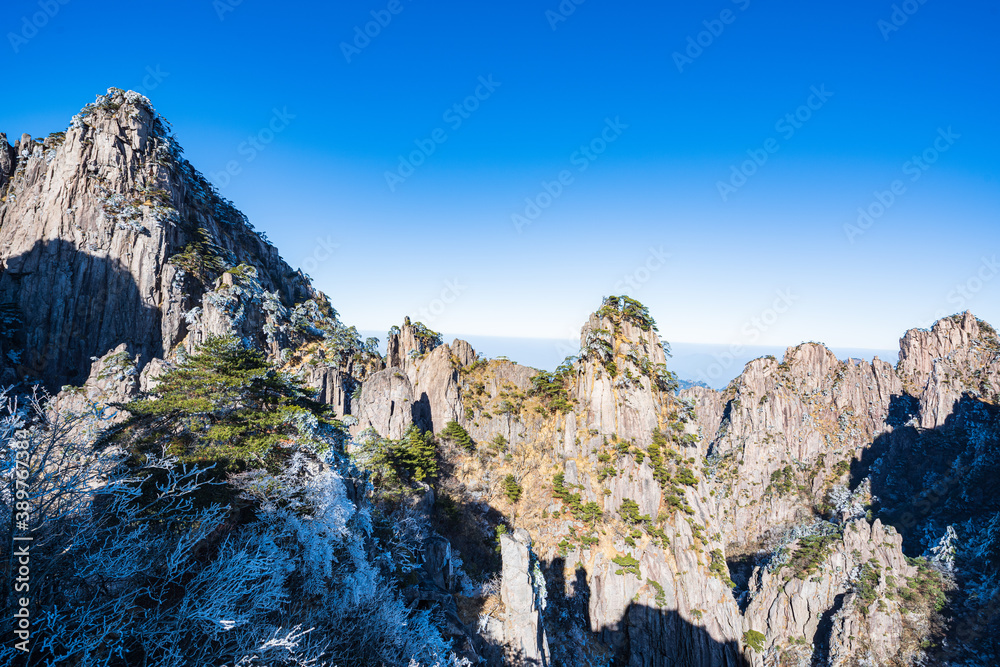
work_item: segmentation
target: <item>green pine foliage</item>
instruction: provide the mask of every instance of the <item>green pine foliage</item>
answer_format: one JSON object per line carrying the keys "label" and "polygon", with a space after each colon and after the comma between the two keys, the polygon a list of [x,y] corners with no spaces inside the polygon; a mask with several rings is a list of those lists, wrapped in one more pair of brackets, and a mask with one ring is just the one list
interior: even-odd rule
{"label": "green pine foliage", "polygon": [[855,592],[858,602],[863,614],[868,615],[872,605],[878,597],[878,592],[877,588],[880,582],[881,567],[879,563],[876,559],[871,559],[862,565],[860,574],[855,584]]}
{"label": "green pine foliage", "polygon": [[649,464],[653,470],[653,477],[659,483],[664,494],[663,499],[664,503],[673,510],[681,510],[688,514],[693,514],[693,510],[686,501],[683,486],[689,486],[693,487],[697,485],[697,478],[689,467],[682,465],[682,459],[679,453],[673,448],[665,435],[658,429],[654,429],[652,436],[652,441],[647,450]]}
{"label": "green pine foliage", "polygon": [[656,605],[662,607],[666,606],[667,602],[665,591],[661,584],[654,580],[647,578],[646,583],[654,588]]}
{"label": "green pine foliage", "polygon": [[411,424],[400,442],[398,460],[404,470],[416,481],[432,483],[438,479],[439,469],[436,442],[432,433],[422,431],[415,425]]}
{"label": "green pine foliage", "polygon": [[532,387],[529,394],[538,397],[550,414],[564,414],[570,412],[573,408],[573,402],[569,397],[567,389],[568,379],[572,375],[574,358],[569,356],[554,372],[540,371],[531,378]]}
{"label": "green pine foliage", "polygon": [[513,474],[507,474],[504,480],[504,492],[508,499],[512,504],[516,504],[520,498],[523,492],[521,485],[516,480]]}
{"label": "green pine foliage", "polygon": [[423,431],[417,426],[412,424],[398,441],[379,436],[373,429],[366,430],[355,438],[352,457],[357,465],[368,473],[370,481],[379,489],[388,490],[399,490],[409,482],[425,482],[433,485],[439,475],[439,460],[436,440],[430,431]]}
{"label": "green pine foliage", "polygon": [[709,568],[711,573],[725,583],[731,588],[735,588],[736,585],[731,578],[726,561],[722,552],[720,549],[713,549],[710,554],[711,561]]}
{"label": "green pine foliage", "polygon": [[655,321],[650,314],[647,307],[636,300],[626,296],[611,296],[604,298],[601,308],[597,312],[598,317],[611,319],[617,325],[621,322],[629,322],[635,325],[643,331],[658,331]]}
{"label": "green pine foliage", "polygon": [[343,437],[343,430],[327,406],[313,400],[313,391],[304,387],[299,379],[273,368],[260,351],[247,347],[236,337],[216,337],[208,339],[200,349],[161,377],[153,395],[123,406],[132,416],[109,436],[129,446],[135,457],[141,458],[145,452],[161,448],[181,461],[218,463],[222,469],[276,468],[294,447],[323,453]]}
{"label": "green pine foliage", "polygon": [[641,575],[639,565],[639,561],[627,554],[615,557],[612,562],[620,567],[620,569],[616,570],[614,574],[621,575],[629,573],[641,579]]}
{"label": "green pine foliage", "polygon": [[789,494],[795,487],[794,469],[790,464],[771,473],[770,480],[770,484],[766,487],[765,494],[775,494],[782,496]]}
{"label": "green pine foliage", "polygon": [[906,579],[905,585],[897,588],[896,593],[902,600],[903,607],[909,612],[919,613],[925,609],[932,609],[936,612],[941,612],[947,603],[946,582],[941,572],[928,563],[925,558],[907,558],[908,564],[917,568],[916,576]]}
{"label": "green pine foliage", "polygon": [[635,525],[652,522],[650,516],[640,514],[640,509],[637,503],[633,500],[625,498],[622,502],[619,512],[622,519],[626,524]]}
{"label": "green pine foliage", "polygon": [[748,646],[755,651],[759,653],[764,653],[764,642],[766,638],[764,634],[754,630],[749,630],[744,633],[743,638],[744,644]]}
{"label": "green pine foliage", "polygon": [[567,507],[576,520],[593,525],[604,516],[598,503],[591,501],[583,505],[581,494],[572,492],[565,484],[564,473],[557,473],[553,478],[553,496],[561,500]]}
{"label": "green pine foliage", "polygon": [[[416,339],[419,347],[418,353],[423,354],[441,345],[443,341],[442,337],[440,333],[432,330],[421,322],[412,322],[408,316],[404,318],[404,326],[411,326],[412,333]],[[389,331],[389,336],[398,335],[402,330],[397,326],[392,326]]]}
{"label": "green pine foliage", "polygon": [[439,436],[450,441],[471,453],[475,448],[475,444],[468,432],[456,421],[449,421]]}
{"label": "green pine foliage", "polygon": [[169,262],[191,274],[204,284],[212,275],[220,273],[226,269],[227,264],[223,257],[223,250],[216,244],[207,230],[203,228],[197,228],[197,238],[184,246],[180,252],[170,257]]}
{"label": "green pine foliage", "polygon": [[791,555],[789,561],[782,567],[790,567],[797,578],[804,579],[817,572],[829,556],[835,543],[842,539],[842,534],[838,533],[823,535],[808,535],[799,539],[796,549]]}

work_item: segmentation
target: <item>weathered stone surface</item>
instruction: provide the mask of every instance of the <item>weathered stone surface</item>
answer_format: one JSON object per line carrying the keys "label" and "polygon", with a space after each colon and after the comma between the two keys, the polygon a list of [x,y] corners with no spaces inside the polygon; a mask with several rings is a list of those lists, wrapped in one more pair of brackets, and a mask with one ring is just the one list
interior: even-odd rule
{"label": "weathered stone surface", "polygon": [[[203,289],[198,281],[169,260],[204,230],[228,266],[246,263],[256,268],[256,282],[286,307],[316,295],[306,279],[281,260],[276,249],[249,228],[243,215],[215,193],[207,181],[184,160],[165,123],[140,94],[111,90],[76,116],[64,136],[38,144],[25,134],[18,142],[15,173],[0,204],[0,302],[18,307],[24,322],[13,344],[24,352],[14,370],[18,376],[41,377],[51,388],[85,381],[92,357],[100,357],[125,341],[130,356],[139,358],[140,369],[153,358],[164,358],[185,338],[201,307],[203,322],[211,321],[211,304],[201,304]],[[0,173],[10,174],[10,151],[5,140],[0,142]],[[267,319],[255,306],[246,311],[253,329]],[[262,342],[267,337],[260,329],[235,331]],[[227,328],[220,320],[218,326],[206,325],[203,330],[222,334]]]}
{"label": "weathered stone surface", "polygon": [[956,402],[967,392],[973,396],[996,402],[1000,397],[1000,342],[994,329],[967,312],[939,320],[930,330],[912,329],[900,341],[900,357],[898,368],[909,390],[920,397],[920,425],[925,428],[938,428],[953,413]]}
{"label": "weathered stone surface", "polygon": [[[130,357],[126,344],[122,343],[99,359],[94,360],[87,378],[79,388],[58,393],[53,407],[57,413],[66,411],[79,414],[86,412],[95,405],[127,402],[137,396],[140,386],[140,380],[136,359]],[[111,417],[107,425],[124,419],[125,415],[115,410],[115,416]]]}
{"label": "weathered stone surface", "polygon": [[408,427],[414,422],[413,405],[413,388],[407,375],[397,368],[387,368],[372,375],[364,382],[358,403],[356,415],[359,421],[352,431],[358,432],[371,427],[381,436],[392,439],[400,439]]}
{"label": "weathered stone surface", "polygon": [[[902,538],[898,533],[883,526],[878,519],[871,525],[862,518],[846,523],[842,538],[838,539],[813,573],[796,575],[791,566],[772,569],[758,568],[752,581],[751,600],[745,614],[745,629],[763,633],[766,638],[765,647],[788,647],[803,639],[812,647],[810,655],[823,658],[822,664],[849,664],[849,660],[873,651],[878,664],[886,664],[899,653],[903,627],[902,617],[892,581],[903,581],[914,574],[915,568],[907,564],[901,549]],[[873,599],[863,605],[853,596],[862,568],[866,566],[876,568],[878,579]],[[832,613],[835,617],[828,619],[829,627],[821,628],[824,615]],[[764,665],[762,654],[755,654],[754,665]],[[793,551],[798,544],[794,542],[787,546]]]}
{"label": "weathered stone surface", "polygon": [[508,653],[514,665],[550,665],[549,648],[541,617],[541,611],[532,580],[532,565],[529,536],[523,529],[519,529],[512,535],[504,534],[499,537],[503,562],[501,596],[506,612],[503,624],[503,635]]}
{"label": "weathered stone surface", "polygon": [[141,393],[148,393],[154,391],[159,382],[159,378],[168,368],[164,361],[155,357],[141,370],[140,377],[139,388]]}
{"label": "weathered stone surface", "polygon": [[[614,649],[624,664],[646,667],[741,665],[740,631],[742,622],[735,600],[724,582],[707,571],[706,563],[696,548],[695,538],[688,523],[681,520],[668,525],[671,546],[666,552],[657,546],[647,544],[633,554],[639,562],[640,577],[623,571],[620,566],[599,554],[596,560],[591,578],[591,630],[599,632]],[[719,544],[705,545],[720,549]]]}
{"label": "weathered stone surface", "polygon": [[457,359],[460,366],[467,366],[473,363],[477,360],[477,354],[470,344],[466,341],[459,339],[454,339],[450,346],[451,353]]}
{"label": "weathered stone surface", "polygon": [[406,363],[412,356],[421,352],[421,345],[414,334],[414,330],[408,318],[397,334],[396,332],[389,335],[387,347],[387,366],[392,367],[401,368],[405,367]]}
{"label": "weathered stone surface", "polygon": [[662,405],[655,399],[652,381],[636,362],[645,361],[650,364],[665,364],[666,358],[662,345],[654,331],[644,331],[629,321],[616,324],[607,318],[600,318],[594,313],[583,327],[581,334],[581,347],[586,349],[595,336],[601,336],[603,331],[611,334],[613,359],[618,367],[614,378],[606,368],[602,359],[593,355],[585,356],[576,382],[575,398],[583,410],[584,422],[578,426],[597,429],[602,434],[615,435],[627,441],[634,441],[640,445],[648,445],[651,440],[651,433],[660,423]]}
{"label": "weathered stone surface", "polygon": [[[369,429],[398,440],[412,423],[438,433],[451,419],[462,423],[479,446],[474,452],[456,451],[448,474],[470,475],[447,489],[449,499],[483,507],[516,529],[500,538],[502,560],[501,617],[480,619],[480,638],[459,619],[452,545],[438,534],[422,541],[421,580],[405,590],[411,603],[437,612],[460,654],[474,659],[486,636],[502,643],[521,664],[545,664],[567,643],[563,657],[613,652],[618,663],[645,667],[742,664],[745,655],[760,666],[765,658],[744,646],[744,632],[762,631],[768,652],[799,650],[801,659],[835,665],[898,660],[907,617],[889,595],[889,576],[899,581],[911,574],[896,533],[864,518],[867,507],[861,503],[833,512],[825,505],[830,490],[868,474],[861,460],[879,440],[888,462],[912,441],[895,435],[940,427],[953,417],[956,401],[974,397],[989,405],[1000,401],[1000,342],[992,328],[966,312],[904,335],[897,369],[882,361],[840,361],[823,345],[809,343],[790,348],[782,359],[755,359],[723,393],[695,386],[675,397],[656,330],[608,314],[591,316],[581,331],[581,356],[566,374],[566,402],[551,408],[532,389],[538,371],[505,360],[477,363],[477,354],[465,340],[439,345],[409,321],[390,335],[386,358],[359,362],[318,340],[299,346],[303,321],[294,306],[320,296],[184,159],[147,100],[135,94],[112,91],[74,121],[64,137],[0,139],[0,300],[4,317],[21,320],[12,336],[0,336],[0,377],[7,382],[34,375],[53,385],[83,384],[57,397],[55,406],[84,410],[92,403],[122,402],[152,389],[181,346],[193,350],[209,335],[231,334],[245,338],[315,388],[339,417],[354,416],[353,434]],[[809,577],[788,576],[786,569],[756,569],[739,606],[728,582],[725,556],[769,549],[786,528],[815,522],[820,512],[847,528]],[[524,526],[530,528],[545,567],[575,573],[573,615],[546,626],[542,588]],[[553,495],[553,475],[560,472],[581,503],[596,502],[604,516],[584,521]],[[217,270],[171,260],[201,238],[216,247]],[[875,605],[859,596],[858,572],[874,562],[879,569]],[[662,431],[671,471],[654,473],[651,450],[654,428]],[[508,470],[525,482],[521,500],[506,498],[501,486]],[[418,505],[425,521],[436,517],[430,488]],[[639,521],[621,512],[626,499],[638,504]],[[634,557],[639,575],[622,565]]]}
{"label": "weathered stone surface", "polygon": [[351,397],[346,384],[352,381],[349,375],[343,373],[338,369],[327,365],[315,366],[309,365],[303,369],[303,373],[309,386],[318,389],[317,400],[332,406],[337,417],[342,417],[351,413]]}
{"label": "weathered stone surface", "polygon": [[[825,347],[811,342],[788,349],[782,363],[771,357],[749,362],[744,371],[716,401],[708,389],[688,390],[685,395],[694,398],[700,431],[709,434],[711,457],[717,461],[716,481],[722,485],[722,507],[728,542],[748,543],[763,537],[768,532],[809,518],[814,503],[832,483],[846,481],[847,463],[859,457],[875,438],[887,430],[891,405],[903,394],[902,383],[890,365],[877,359],[872,362],[840,361]],[[721,418],[716,422],[720,403],[724,404]]]}
{"label": "weathered stone surface", "polygon": [[413,386],[415,408],[414,419],[424,428],[439,433],[449,421],[457,421],[461,413],[458,386],[458,373],[452,362],[452,355],[449,346],[442,345],[421,356],[407,360],[405,368]]}
{"label": "weathered stone surface", "polygon": [[16,168],[16,154],[13,146],[8,143],[6,134],[0,132],[0,198],[4,193],[4,188],[13,176]]}

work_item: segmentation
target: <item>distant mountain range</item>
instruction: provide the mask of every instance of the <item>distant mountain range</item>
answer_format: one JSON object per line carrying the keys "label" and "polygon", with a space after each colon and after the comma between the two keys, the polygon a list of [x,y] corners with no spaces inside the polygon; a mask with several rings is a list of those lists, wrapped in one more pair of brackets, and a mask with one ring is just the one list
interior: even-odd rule
{"label": "distant mountain range", "polygon": [[[733,345],[691,343],[669,341],[671,354],[667,361],[668,368],[677,374],[682,388],[699,384],[716,389],[723,389],[743,371],[745,365],[752,360],[770,355],[780,359],[788,347],[772,346],[741,346],[736,354],[732,353]],[[504,337],[445,333],[441,336],[446,342],[456,338],[468,341],[479,352],[489,358],[504,356],[517,363],[543,370],[553,370],[570,354],[575,354],[580,340],[539,338]],[[834,346],[829,348],[840,360],[857,359],[871,361],[876,357],[894,365],[898,359],[898,350],[884,350]],[[383,349],[387,333],[374,330],[361,330],[362,336],[379,338]]]}

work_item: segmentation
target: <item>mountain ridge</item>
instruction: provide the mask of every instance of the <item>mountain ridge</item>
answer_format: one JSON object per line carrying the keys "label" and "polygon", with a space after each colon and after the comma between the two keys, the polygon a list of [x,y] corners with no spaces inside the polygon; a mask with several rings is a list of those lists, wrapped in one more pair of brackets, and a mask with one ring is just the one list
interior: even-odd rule
{"label": "mountain ridge", "polygon": [[992,489],[1000,429],[1000,340],[992,327],[966,311],[902,335],[898,362],[839,359],[826,346],[809,342],[787,348],[783,356],[752,359],[725,388],[680,387],[652,314],[630,296],[607,296],[581,328],[578,352],[550,372],[480,355],[463,339],[446,344],[438,333],[408,318],[389,332],[385,349],[341,321],[332,304],[187,162],[166,124],[142,95],[112,88],[74,117],[68,129],[39,141],[24,134],[12,147],[0,134],[0,377],[4,386],[42,381],[55,395],[51,405],[75,413],[156,396],[157,379],[188,362],[211,338],[228,337],[263,353],[275,370],[299,377],[344,429],[343,461],[315,460],[309,476],[333,475],[354,511],[385,520],[380,528],[350,530],[357,569],[343,580],[384,569],[388,591],[410,610],[438,614],[426,633],[439,633],[454,653],[438,657],[447,664],[510,664],[735,665],[968,664],[977,651],[986,665],[996,653],[990,602],[996,596],[1000,506],[973,491]]}

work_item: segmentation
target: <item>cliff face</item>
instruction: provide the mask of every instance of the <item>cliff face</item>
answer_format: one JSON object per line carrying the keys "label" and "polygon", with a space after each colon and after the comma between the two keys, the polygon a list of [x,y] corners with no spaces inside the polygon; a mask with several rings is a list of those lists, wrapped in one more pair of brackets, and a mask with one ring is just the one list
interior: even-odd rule
{"label": "cliff face", "polygon": [[[771,653],[794,665],[794,659],[823,659],[832,664],[850,664],[850,656],[866,656],[875,664],[965,658],[974,651],[996,655],[983,639],[996,617],[980,607],[993,593],[954,607],[953,629],[963,627],[975,637],[976,650],[959,641],[925,655],[912,637],[928,630],[927,601],[909,591],[921,577],[902,556],[927,556],[942,573],[935,589],[937,609],[945,604],[951,584],[996,592],[998,583],[988,571],[995,558],[984,545],[994,538],[998,505],[988,499],[995,488],[1000,427],[998,416],[998,338],[991,326],[966,312],[937,322],[930,330],[909,330],[901,340],[900,360],[895,368],[883,362],[838,361],[823,345],[807,344],[788,349],[782,364],[770,358],[753,361],[723,393],[694,387],[681,393],[694,402],[700,431],[706,438],[713,481],[721,495],[720,509],[729,554],[757,552],[757,563],[745,592],[747,629],[766,630]],[[800,549],[821,564],[805,581],[771,573],[775,558]],[[847,529],[816,551],[816,518],[847,520]],[[867,571],[870,581],[859,583],[861,570],[877,560],[878,566]],[[870,528],[856,517],[879,517]],[[790,537],[808,536],[806,546]],[[906,580],[911,588],[896,586]]]}
{"label": "cliff face", "polygon": [[968,312],[938,321],[930,330],[910,330],[900,341],[899,374],[914,396],[919,397],[920,427],[931,429],[942,426],[953,411],[956,403],[965,394],[996,404],[1000,399],[1000,371],[997,361],[1000,356],[996,333],[991,326],[978,320]]}
{"label": "cliff face", "polygon": [[709,444],[709,461],[716,471],[715,479],[721,486],[723,515],[728,542],[752,542],[763,538],[770,531],[810,517],[815,503],[833,483],[846,483],[851,461],[889,427],[890,404],[902,394],[902,384],[891,366],[884,362],[841,362],[823,345],[807,343],[787,350],[783,363],[768,357],[749,362],[743,373],[713,403],[711,390],[689,389],[683,393],[699,402],[699,425]]}
{"label": "cliff face", "polygon": [[[282,261],[276,249],[250,228],[244,216],[218,195],[184,158],[166,123],[140,94],[113,89],[75,116],[68,130],[37,140],[25,135],[12,147],[0,137],[0,260],[0,303],[23,322],[14,340],[4,341],[4,352],[13,351],[16,361],[4,353],[4,379],[8,382],[19,376],[39,377],[52,387],[81,382],[89,373],[92,357],[100,357],[123,342],[142,367],[152,359],[166,357],[186,338],[234,330],[275,351],[277,341],[267,341],[266,323],[280,329],[283,310],[317,295],[305,278]],[[221,274],[242,264],[251,268],[223,281]]]}
{"label": "cliff face", "polygon": [[[997,617],[987,613],[1000,566],[1000,455],[1000,343],[992,327],[966,312],[903,336],[899,363],[843,361],[815,342],[789,348],[783,359],[755,359],[722,393],[697,386],[679,392],[651,315],[627,297],[609,297],[582,327],[580,353],[552,373],[481,356],[464,340],[444,344],[434,332],[408,320],[390,332],[385,356],[340,321],[328,301],[186,162],[166,123],[142,96],[113,89],[75,117],[68,130],[37,141],[25,135],[11,145],[0,133],[0,348],[2,381],[38,378],[52,388],[83,385],[58,394],[56,406],[77,411],[90,402],[114,403],[155,389],[159,372],[210,335],[236,335],[265,351],[277,366],[300,375],[351,429],[353,453],[372,433],[397,444],[412,428],[436,434],[440,479],[419,489],[420,567],[399,583],[412,605],[436,610],[461,656],[495,665],[505,653],[509,664],[676,666],[918,664],[989,652]],[[943,610],[972,629],[942,646]],[[441,433],[454,421],[470,438],[461,447]]]}

